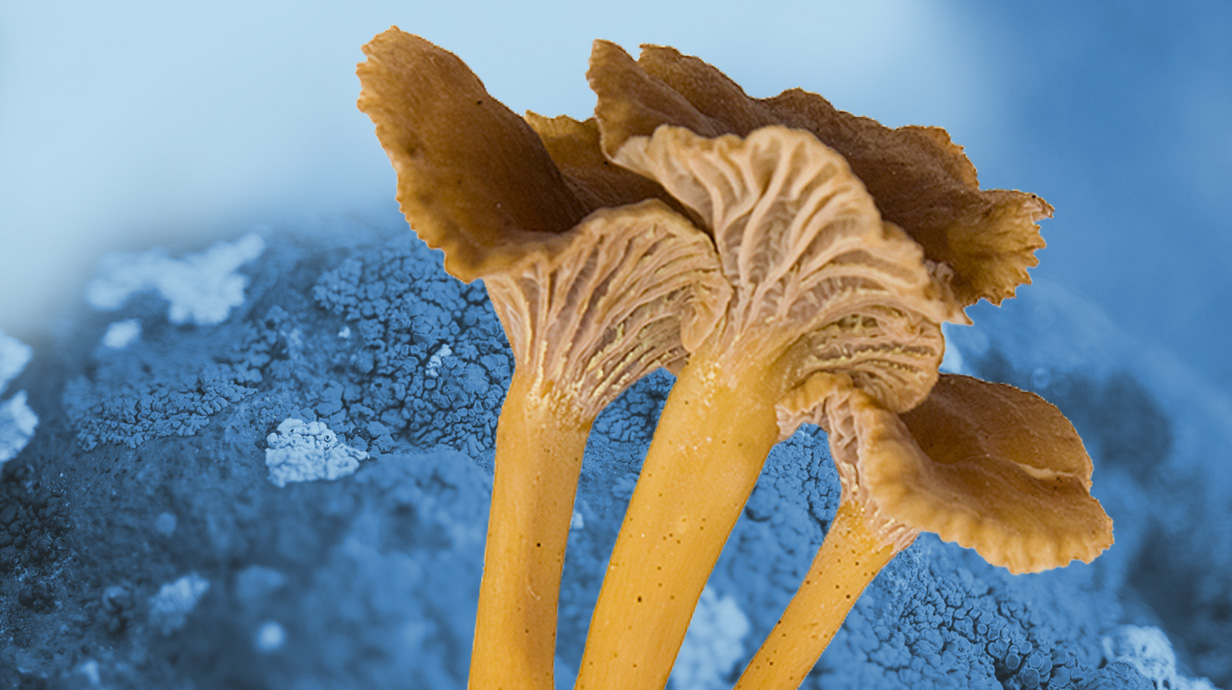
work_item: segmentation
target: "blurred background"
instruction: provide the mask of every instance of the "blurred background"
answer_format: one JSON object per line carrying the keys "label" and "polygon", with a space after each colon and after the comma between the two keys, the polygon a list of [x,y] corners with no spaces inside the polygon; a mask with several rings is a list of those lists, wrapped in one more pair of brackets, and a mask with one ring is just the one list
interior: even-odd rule
{"label": "blurred background", "polygon": [[758,97],[798,86],[821,93],[839,107],[893,125],[928,124],[944,126],[977,164],[984,187],[1018,188],[1040,194],[1056,207],[1034,277],[1086,296],[1132,335],[1163,344],[1226,390],[1232,389],[1232,361],[1223,354],[1232,332],[1232,234],[1224,207],[1232,171],[1232,5],[1218,0],[1160,5],[1142,0],[1102,4],[1047,2],[1024,4],[920,1],[715,3],[626,0],[604,7],[557,0],[539,3],[363,1],[219,0],[189,5],[137,0],[104,3],[0,0],[0,329],[30,342],[81,302],[81,288],[103,252],[159,245],[182,251],[241,234],[251,223],[306,214],[393,209],[394,176],[368,121],[354,106],[361,44],[393,23],[458,53],[485,82],[490,92],[515,110],[587,117],[594,103],[583,76],[592,38],[609,38],[634,51],[640,42],[670,44],[713,63]]}

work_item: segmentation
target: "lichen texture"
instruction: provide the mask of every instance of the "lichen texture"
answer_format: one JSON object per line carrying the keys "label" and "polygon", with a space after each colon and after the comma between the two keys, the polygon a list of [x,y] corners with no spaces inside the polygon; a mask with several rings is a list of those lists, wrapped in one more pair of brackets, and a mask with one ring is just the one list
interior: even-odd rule
{"label": "lichen texture", "polygon": [[[171,323],[163,305],[134,301],[106,319],[81,321],[63,338],[39,347],[2,395],[8,401],[23,389],[40,426],[0,476],[0,662],[0,687],[50,681],[107,687],[409,687],[465,688],[490,481],[493,426],[511,355],[483,293],[443,274],[440,256],[401,232],[399,217],[269,230],[264,254],[246,266],[247,298],[222,325],[185,327]],[[962,372],[1038,390],[1059,404],[1087,439],[1103,489],[1097,492],[1117,522],[1117,546],[1094,563],[1036,575],[1010,576],[969,551],[928,536],[919,539],[874,580],[805,684],[804,688],[1150,688],[1148,659],[1169,661],[1159,640],[1169,642],[1174,676],[1228,688],[1232,605],[1229,481],[1224,466],[1232,404],[1162,352],[1148,352],[1101,326],[1101,315],[1059,289],[1039,284],[1011,306],[949,331],[948,346],[962,355]],[[676,686],[728,688],[786,605],[837,510],[840,490],[824,432],[808,423],[774,448],[713,575]],[[566,685],[575,669],[608,554],[673,377],[660,371],[623,394],[596,419],[583,468],[562,586],[557,674]],[[337,442],[370,455],[339,481],[272,484],[266,462],[269,435],[291,419],[316,420],[334,432]],[[183,627],[163,634],[175,617],[150,617],[162,587],[194,573],[209,586],[183,614]],[[141,319],[142,336],[121,350],[96,347],[112,319]],[[1135,653],[1123,625],[1145,629],[1155,651]],[[1028,348],[1023,332],[1047,334]],[[367,290],[384,276],[387,293]]]}

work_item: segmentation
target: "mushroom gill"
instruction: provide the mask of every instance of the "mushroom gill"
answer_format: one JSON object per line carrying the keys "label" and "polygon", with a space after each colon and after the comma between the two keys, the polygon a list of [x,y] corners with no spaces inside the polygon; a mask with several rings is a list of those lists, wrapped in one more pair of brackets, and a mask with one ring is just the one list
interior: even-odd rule
{"label": "mushroom gill", "polygon": [[1079,436],[1060,411],[1034,394],[965,376],[942,375],[925,402],[898,416],[842,376],[827,383],[828,396],[817,406],[804,394],[786,402],[782,414],[793,423],[808,418],[826,428],[843,489],[838,512],[800,588],[735,687],[740,690],[796,688],[817,661],[864,588],[888,562],[921,532],[934,532],[941,538],[975,550],[987,561],[1017,574],[1061,567],[1076,559],[1089,562],[1112,544],[1112,522],[1090,493],[1092,465]]}
{"label": "mushroom gill", "polygon": [[570,399],[570,406],[592,420],[627,387],[655,369],[672,365],[686,356],[681,336],[702,337],[712,329],[727,298],[727,287],[718,277],[709,240],[682,217],[654,199],[623,207],[596,210],[574,229],[528,253],[502,272],[489,275],[484,281],[515,354],[516,370],[532,373],[531,385]]}
{"label": "mushroom gill", "polygon": [[661,366],[677,366],[686,354],[680,339],[701,340],[717,320],[727,296],[710,239],[662,200],[658,185],[603,161],[594,124],[532,117],[530,125],[487,94],[480,82],[457,57],[424,40],[392,28],[364,47],[368,60],[357,69],[363,87],[358,107],[372,118],[379,138],[398,174],[398,199],[409,223],[430,246],[444,249],[446,269],[461,280],[483,278],[514,351],[515,369],[498,422],[493,492],[469,686],[487,689],[547,690],[554,688],[553,667],[559,585],[577,481],[589,429],[600,410],[635,380]]}
{"label": "mushroom gill", "polygon": [[758,477],[770,448],[781,438],[776,407],[803,391],[828,394],[817,382],[847,372],[889,409],[906,410],[923,400],[935,382],[943,346],[938,323],[963,317],[927,268],[922,249],[906,233],[881,218],[869,194],[841,156],[808,133],[779,126],[763,127],[742,138],[731,134],[709,139],[682,127],[659,126],[651,136],[630,138],[615,160],[659,183],[694,215],[711,236],[730,295],[715,326],[704,339],[682,334],[690,356],[667,400],[615,546],[592,619],[577,688],[663,688],[705,582]]}
{"label": "mushroom gill", "polygon": [[1030,282],[1026,269],[1037,264],[1034,252],[1044,246],[1036,221],[1051,215],[1052,207],[1035,195],[1016,191],[980,189],[975,167],[942,128],[910,126],[891,129],[869,119],[838,110],[818,94],[794,88],[769,99],[752,98],[720,71],[697,58],[683,55],[671,47],[645,45],[637,61],[613,43],[596,41],[588,77],[600,100],[597,112],[604,151],[620,163],[621,150],[631,138],[650,136],[660,124],[679,125],[707,138],[729,133],[744,136],[759,128],[774,124],[807,131],[843,156],[871,194],[883,218],[903,228],[922,247],[959,304],[965,307],[983,298],[996,304],[1013,295],[1017,285]]}

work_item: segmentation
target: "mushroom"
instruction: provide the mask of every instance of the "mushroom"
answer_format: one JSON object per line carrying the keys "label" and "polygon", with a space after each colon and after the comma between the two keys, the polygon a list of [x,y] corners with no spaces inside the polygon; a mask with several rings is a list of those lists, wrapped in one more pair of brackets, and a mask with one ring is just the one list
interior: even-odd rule
{"label": "mushroom", "polygon": [[713,238],[731,294],[720,322],[707,339],[682,341],[691,354],[667,401],[617,541],[594,614],[577,688],[663,688],[700,593],[773,445],[789,432],[775,421],[785,404],[806,411],[842,395],[854,395],[890,415],[909,411],[925,400],[937,379],[943,347],[940,322],[968,322],[961,309],[983,298],[996,303],[1013,294],[1042,243],[1035,223],[1052,209],[1035,195],[999,190],[980,191],[972,165],[941,129],[891,128],[838,111],[814,94],[793,90],[771,99],[751,99],[716,69],[668,48],[646,47],[637,63],[614,44],[596,41],[588,77],[599,98],[596,114],[604,153],[613,161],[661,184]]}
{"label": "mushroom", "polygon": [[637,62],[612,42],[596,41],[591,59],[590,82],[600,99],[596,112],[601,127],[603,151],[617,162],[636,154],[636,146],[621,151],[631,139],[650,136],[660,124],[680,125],[708,138],[728,133],[745,136],[761,126],[779,125],[806,131],[842,155],[871,194],[884,219],[899,226],[923,247],[926,258],[959,303],[967,307],[982,298],[996,304],[1013,295],[1016,285],[1030,282],[1026,269],[1037,264],[1034,251],[1045,246],[1036,221],[1051,215],[1052,207],[1036,195],[1011,190],[980,190],[974,166],[942,128],[913,126],[890,129],[869,118],[839,111],[820,95],[795,88],[765,100],[747,96],[740,87],[714,67],[670,47],[645,45]]}
{"label": "mushroom", "polygon": [[363,47],[368,59],[356,69],[363,87],[358,105],[375,123],[377,136],[398,173],[398,200],[409,223],[430,246],[444,250],[446,269],[461,280],[483,279],[515,353],[515,370],[498,420],[493,493],[469,685],[472,688],[551,689],[559,586],[572,509],[587,433],[600,410],[641,376],[663,366],[678,366],[685,354],[681,341],[703,339],[716,321],[726,291],[709,238],[673,208],[657,184],[603,161],[595,122],[517,116],[488,94],[479,80],[457,56],[394,27]]}
{"label": "mushroom", "polygon": [[1076,431],[1059,410],[1036,395],[1009,386],[958,375],[942,375],[925,402],[897,416],[845,377],[813,384],[830,391],[821,405],[812,405],[813,396],[803,392],[779,409],[785,434],[807,419],[826,429],[843,488],[839,508],[820,549],[797,593],[738,681],[737,690],[797,688],[810,671],[868,583],[922,531],[975,550],[989,562],[1019,574],[1064,566],[1073,560],[1089,562],[1112,544],[1112,523],[1090,491],[1092,464]]}

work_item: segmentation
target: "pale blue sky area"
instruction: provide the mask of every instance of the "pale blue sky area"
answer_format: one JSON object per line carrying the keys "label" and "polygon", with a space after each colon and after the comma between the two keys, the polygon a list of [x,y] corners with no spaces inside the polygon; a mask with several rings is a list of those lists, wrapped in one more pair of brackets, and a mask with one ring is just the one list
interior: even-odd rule
{"label": "pale blue sky area", "polygon": [[1143,0],[1116,3],[838,2],[624,2],[606,6],[560,1],[533,3],[308,2],[219,0],[190,6],[149,0],[118,0],[106,3],[0,0],[0,329],[33,335],[48,325],[46,314],[77,304],[97,256],[110,249],[195,248],[215,238],[239,236],[251,222],[284,220],[299,212],[346,212],[392,206],[393,174],[368,121],[354,106],[361,44],[393,23],[458,53],[512,109],[586,116],[594,105],[583,76],[591,38],[609,38],[632,50],[641,42],[668,43],[719,66],[755,96],[797,86],[822,93],[839,107],[890,123],[945,126],[975,161],[985,186],[1019,188],[1040,194],[1058,209],[1043,231],[1049,244],[1034,275],[1086,295],[1130,333],[1160,341],[1229,389],[1232,367],[1223,350],[1232,335],[1232,228],[1224,208],[1232,175],[1232,9],[1219,0],[1161,5]]}

